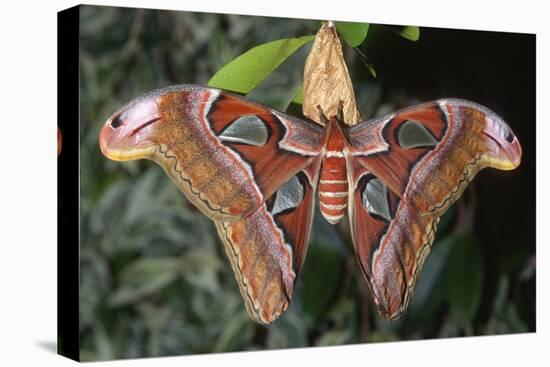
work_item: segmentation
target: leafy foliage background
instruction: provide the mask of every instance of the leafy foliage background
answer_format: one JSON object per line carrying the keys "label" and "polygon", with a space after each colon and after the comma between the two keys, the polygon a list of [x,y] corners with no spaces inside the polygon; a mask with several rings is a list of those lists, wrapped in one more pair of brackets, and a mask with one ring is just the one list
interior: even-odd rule
{"label": "leafy foliage background", "polygon": [[[80,51],[81,105],[81,212],[80,319],[81,359],[90,360],[312,346],[525,332],[535,331],[534,119],[534,36],[445,30],[422,28],[419,42],[413,44],[372,24],[361,50],[369,56],[369,67],[348,46],[346,52],[361,111],[366,118],[428,99],[453,96],[471,99],[489,106],[507,120],[517,134],[524,149],[524,161],[518,170],[511,172],[483,171],[460,200],[442,219],[433,249],[424,266],[410,308],[402,319],[392,323],[379,318],[357,264],[346,224],[334,227],[316,216],[309,249],[290,309],[270,326],[257,325],[248,318],[236,283],[213,224],[190,204],[158,166],[147,161],[117,163],[102,157],[98,145],[98,132],[108,116],[129,99],[152,89],[180,83],[206,84],[212,75],[226,63],[256,45],[282,38],[314,34],[320,25],[317,21],[85,6],[81,8]],[[274,106],[284,106],[292,99],[301,80],[308,45],[287,60],[251,93],[251,97]],[[377,80],[371,77],[370,64],[376,68]],[[299,113],[299,106],[290,106],[292,113]]]}

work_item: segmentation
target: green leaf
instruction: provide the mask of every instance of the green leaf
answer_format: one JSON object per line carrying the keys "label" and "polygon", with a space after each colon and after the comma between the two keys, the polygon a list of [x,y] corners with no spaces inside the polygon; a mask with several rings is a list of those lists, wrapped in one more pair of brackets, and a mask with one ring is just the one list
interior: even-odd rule
{"label": "green leaf", "polygon": [[308,35],[296,38],[287,38],[274,41],[257,46],[244,53],[225,65],[209,80],[208,85],[212,87],[230,90],[241,93],[248,93],[262,81],[292,54],[307,43],[313,40],[314,35]]}
{"label": "green leaf", "polygon": [[291,103],[299,104],[303,104],[303,84],[300,84],[300,85],[297,89],[294,97],[293,98]]}
{"label": "green leaf", "polygon": [[302,295],[304,311],[314,320],[318,318],[324,310],[326,311],[328,303],[335,300],[335,292],[339,289],[341,272],[343,265],[343,261],[337,249],[322,245],[318,243],[313,243],[308,253],[308,260],[305,264],[302,273],[303,284],[307,284],[303,289]]}
{"label": "green leaf", "polygon": [[381,28],[388,30],[408,40],[413,41],[418,41],[420,37],[420,30],[418,26],[404,26],[384,25],[380,25]]}
{"label": "green leaf", "polygon": [[120,284],[110,298],[109,301],[112,306],[118,306],[131,303],[145,296],[156,292],[163,288],[176,279],[180,265],[180,260],[177,258],[160,257],[158,258],[146,258],[140,259],[126,266],[123,270],[120,277]]}
{"label": "green leaf", "polygon": [[373,78],[376,78],[377,75],[375,70],[372,64],[367,64],[366,66],[370,74]]}
{"label": "green leaf", "polygon": [[182,261],[182,274],[186,281],[190,283],[194,288],[204,290],[214,294],[218,292],[220,288],[219,280],[218,276],[220,271],[225,264],[221,263],[215,253],[208,249],[200,248],[193,248]]}
{"label": "green leaf", "polygon": [[399,336],[395,333],[391,331],[374,331],[368,334],[367,340],[369,343],[388,342],[395,341],[399,340]]}
{"label": "green leaf", "polygon": [[307,336],[307,328],[305,323],[303,317],[297,315],[294,309],[290,308],[275,322],[267,326],[268,333],[265,345],[268,349],[276,349],[294,347],[305,347],[308,345]]}
{"label": "green leaf", "polygon": [[242,341],[249,341],[253,336],[254,326],[246,312],[241,307],[240,311],[235,314],[223,328],[213,348],[212,352],[217,353],[239,350],[239,348],[244,348],[243,344],[246,344]]}
{"label": "green leaf", "polygon": [[315,342],[315,346],[326,346],[341,345],[347,343],[351,338],[351,333],[349,329],[343,330],[330,330],[325,333],[319,337],[319,339]]}
{"label": "green leaf", "polygon": [[498,285],[497,292],[494,298],[492,313],[487,323],[485,334],[489,335],[498,334],[504,334],[518,332],[528,332],[528,327],[522,319],[518,311],[517,305],[508,299],[508,295],[510,286],[508,276],[501,276]]}
{"label": "green leaf", "polygon": [[418,26],[404,26],[398,34],[404,38],[409,40],[412,41],[418,41],[420,36],[420,31]]}
{"label": "green leaf", "polygon": [[416,318],[423,319],[432,317],[433,313],[443,300],[444,294],[442,291],[442,276],[445,271],[451,249],[453,248],[454,240],[454,236],[448,236],[443,239],[435,242],[432,249],[425,262],[418,279],[408,312]]}
{"label": "green leaf", "polygon": [[97,354],[96,358],[99,360],[104,360],[113,359],[114,355],[112,346],[112,342],[105,328],[102,324],[94,325],[94,337],[95,347]]}
{"label": "green leaf", "polygon": [[356,47],[360,45],[365,39],[367,35],[369,28],[369,23],[339,22],[335,23],[337,31],[348,45],[352,47]]}
{"label": "green leaf", "polygon": [[479,246],[476,240],[471,235],[464,235],[455,237],[449,257],[445,279],[445,286],[450,306],[452,316],[462,328],[467,328],[473,319],[480,303],[483,281],[483,266],[481,254]]}

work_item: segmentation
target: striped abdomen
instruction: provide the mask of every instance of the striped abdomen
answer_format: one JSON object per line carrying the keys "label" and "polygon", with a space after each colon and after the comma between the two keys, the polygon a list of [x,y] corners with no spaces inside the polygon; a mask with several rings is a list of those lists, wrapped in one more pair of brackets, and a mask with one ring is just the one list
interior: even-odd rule
{"label": "striped abdomen", "polygon": [[339,222],[345,214],[348,200],[348,185],[345,159],[342,152],[328,151],[325,156],[322,166],[319,185],[319,189],[320,209],[323,216],[326,220],[332,224]]}

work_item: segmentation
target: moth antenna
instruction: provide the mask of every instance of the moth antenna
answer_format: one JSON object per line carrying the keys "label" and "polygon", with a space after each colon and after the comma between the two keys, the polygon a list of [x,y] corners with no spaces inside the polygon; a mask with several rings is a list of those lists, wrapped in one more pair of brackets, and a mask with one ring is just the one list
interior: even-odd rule
{"label": "moth antenna", "polygon": [[328,123],[328,119],[325,115],[320,105],[317,105],[317,110],[318,108],[320,122],[325,125]]}

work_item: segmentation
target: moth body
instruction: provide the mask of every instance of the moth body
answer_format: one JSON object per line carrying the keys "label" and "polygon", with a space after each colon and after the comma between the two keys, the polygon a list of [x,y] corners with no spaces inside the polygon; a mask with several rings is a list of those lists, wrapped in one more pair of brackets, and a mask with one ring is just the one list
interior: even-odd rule
{"label": "moth body", "polygon": [[190,201],[214,222],[232,267],[247,310],[251,318],[260,323],[270,323],[286,310],[291,300],[295,283],[306,254],[311,229],[317,190],[321,214],[331,223],[338,223],[347,211],[352,238],[359,265],[382,317],[394,319],[402,315],[411,300],[416,280],[435,238],[439,218],[460,196],[474,176],[483,168],[514,169],[520,164],[522,153],[519,141],[506,123],[493,112],[478,104],[458,99],[437,100],[410,107],[382,117],[346,126],[334,116],[323,126],[296,118],[236,95],[201,86],[179,85],[151,92],[128,103],[107,120],[100,134],[100,148],[104,155],[114,160],[151,159],[161,166]]}
{"label": "moth body", "polygon": [[329,223],[334,224],[338,223],[343,217],[346,211],[348,200],[349,183],[347,178],[346,159],[344,152],[346,141],[338,119],[332,117],[328,122],[326,126],[325,144],[321,167],[319,185],[319,193],[320,211],[323,216]]}

